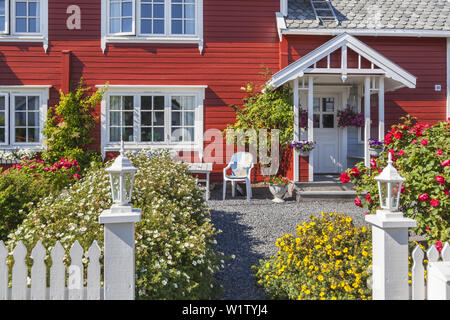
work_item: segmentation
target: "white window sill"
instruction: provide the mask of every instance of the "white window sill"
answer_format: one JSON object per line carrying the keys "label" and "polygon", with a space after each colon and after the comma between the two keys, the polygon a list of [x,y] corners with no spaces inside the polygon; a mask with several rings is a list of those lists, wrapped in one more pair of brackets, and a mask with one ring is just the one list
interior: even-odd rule
{"label": "white window sill", "polygon": [[[172,144],[160,143],[162,144],[154,143],[147,143],[141,142],[143,143],[124,143],[124,149],[127,151],[138,151],[146,149],[152,150],[159,149],[165,149],[183,151],[199,151],[203,149],[197,142],[192,144],[188,143],[184,144]],[[120,143],[114,144],[111,143],[104,147],[104,152],[110,152],[119,151],[121,147],[120,148]]]}
{"label": "white window sill", "polygon": [[0,34],[0,42],[42,42],[45,52],[47,52],[48,48],[48,38],[45,36],[41,34],[20,35],[10,35]]}
{"label": "white window sill", "polygon": [[108,35],[102,39],[102,49],[104,54],[105,52],[107,43],[150,43],[173,44],[197,44],[199,48],[200,53],[204,52],[203,51],[203,39],[198,36],[166,36],[162,37],[130,36],[120,36]]}

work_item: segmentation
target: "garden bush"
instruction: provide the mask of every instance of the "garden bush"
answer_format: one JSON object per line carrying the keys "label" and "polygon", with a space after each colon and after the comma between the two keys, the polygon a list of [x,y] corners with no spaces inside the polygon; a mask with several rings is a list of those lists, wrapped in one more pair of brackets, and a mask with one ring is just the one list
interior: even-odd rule
{"label": "garden bush", "polygon": [[403,123],[392,126],[384,141],[385,147],[379,158],[372,158],[368,169],[361,163],[343,173],[340,178],[342,182],[352,182],[356,191],[361,195],[354,200],[357,206],[368,208],[368,212],[374,214],[380,207],[377,183],[374,179],[387,164],[388,153],[392,154],[393,164],[406,180],[401,191],[400,209],[406,216],[417,220],[417,226],[414,230],[417,234],[424,235],[429,244],[433,243],[450,241],[450,201],[449,197],[450,177],[450,121],[442,121],[432,125],[417,123],[416,119],[409,117],[404,117]]}
{"label": "garden bush", "polygon": [[371,272],[371,233],[370,228],[363,226],[354,226],[351,218],[342,214],[328,213],[322,213],[321,218],[309,217],[313,221],[296,226],[297,236],[287,234],[277,240],[276,244],[279,249],[276,255],[264,260],[260,260],[259,265],[254,266],[259,285],[263,287],[270,297],[276,299],[320,299],[324,300],[349,299],[371,299],[371,290],[367,285]]}
{"label": "garden bush", "polygon": [[80,169],[76,160],[72,160],[62,159],[52,165],[47,166],[44,161],[36,159],[28,159],[26,155],[19,163],[4,171],[0,175],[0,240],[6,240],[9,233],[13,232],[38,201],[52,193],[56,195],[66,187],[70,185],[81,177],[78,173]]}
{"label": "garden bush", "polygon": [[[142,209],[142,220],[136,224],[136,297],[143,299],[202,299],[217,298],[221,290],[213,275],[223,263],[223,254],[215,250],[215,236],[218,232],[211,223],[203,192],[198,187],[186,165],[172,162],[167,153],[152,153],[150,159],[144,151],[128,157],[139,170],[136,174],[132,199],[134,207]],[[28,248],[32,248],[39,239],[49,251],[59,239],[67,253],[74,241],[78,240],[86,251],[95,239],[103,248],[103,226],[98,223],[99,214],[112,206],[109,176],[103,167],[97,167],[88,170],[83,178],[59,196],[50,196],[39,203],[36,209],[31,212],[20,227],[10,237],[7,245],[11,248],[21,239]]]}

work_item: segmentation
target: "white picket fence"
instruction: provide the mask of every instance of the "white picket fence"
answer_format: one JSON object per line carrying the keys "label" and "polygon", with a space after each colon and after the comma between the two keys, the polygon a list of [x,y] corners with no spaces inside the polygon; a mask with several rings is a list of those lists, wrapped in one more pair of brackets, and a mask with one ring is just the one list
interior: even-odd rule
{"label": "white picket fence", "polygon": [[[418,244],[412,252],[411,256],[413,263],[411,274],[411,300],[425,300],[427,296],[427,290],[425,278],[425,269],[424,265],[425,253]],[[438,262],[440,257],[445,262],[450,262],[450,244],[446,242],[440,254],[435,245],[431,245],[429,249],[426,252],[426,256],[428,263],[433,262]],[[427,270],[427,277],[429,273]]]}
{"label": "white picket fence", "polygon": [[[98,300],[103,299],[103,289],[101,286],[101,268],[99,260],[101,256],[101,251],[96,241],[93,242],[87,253],[89,259],[89,263],[87,267],[87,276],[86,287],[84,284],[84,266],[82,261],[84,252],[78,241],[75,241],[71,247],[69,252],[71,264],[66,268],[63,261],[66,252],[58,240],[56,244],[51,251],[51,256],[52,262],[48,276],[47,271],[47,267],[45,262],[46,250],[40,240],[32,250],[30,256],[33,261],[31,268],[31,276],[28,275],[28,267],[26,263],[27,253],[27,248],[20,240],[12,252],[14,260],[11,272],[11,288],[9,288],[9,269],[7,263],[7,258],[9,254],[7,247],[0,240],[0,300]],[[49,287],[47,287],[47,280],[49,280]]]}

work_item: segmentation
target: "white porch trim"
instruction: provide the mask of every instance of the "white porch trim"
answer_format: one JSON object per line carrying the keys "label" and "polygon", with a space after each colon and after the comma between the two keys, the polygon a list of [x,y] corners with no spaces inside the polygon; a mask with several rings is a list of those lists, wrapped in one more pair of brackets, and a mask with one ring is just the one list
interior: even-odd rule
{"label": "white porch trim", "polygon": [[450,118],[450,37],[448,37],[447,40],[447,81],[447,108],[446,117],[447,119]]}
{"label": "white porch trim", "polygon": [[[308,79],[308,141],[314,141],[314,85],[314,80],[312,76],[309,76]],[[314,179],[314,170],[313,166],[314,162],[314,152],[310,152],[309,157],[309,181],[313,181]],[[298,161],[298,157],[296,160]]]}

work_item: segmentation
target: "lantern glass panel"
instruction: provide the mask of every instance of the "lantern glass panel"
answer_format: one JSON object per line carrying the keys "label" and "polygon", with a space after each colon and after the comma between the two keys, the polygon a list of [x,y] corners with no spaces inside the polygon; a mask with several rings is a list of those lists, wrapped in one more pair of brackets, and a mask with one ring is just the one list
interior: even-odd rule
{"label": "lantern glass panel", "polygon": [[111,187],[113,202],[117,202],[121,201],[120,196],[120,173],[112,173],[110,174],[111,182]]}
{"label": "lantern glass panel", "polygon": [[133,185],[133,175],[135,175],[131,172],[128,172],[124,173],[124,185],[125,199],[124,199],[127,203],[131,202],[131,198]]}
{"label": "lantern glass panel", "polygon": [[396,182],[379,182],[380,198],[381,204],[381,208],[389,210],[394,211],[398,209],[398,203],[399,191],[401,187],[401,184]]}

